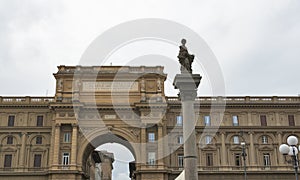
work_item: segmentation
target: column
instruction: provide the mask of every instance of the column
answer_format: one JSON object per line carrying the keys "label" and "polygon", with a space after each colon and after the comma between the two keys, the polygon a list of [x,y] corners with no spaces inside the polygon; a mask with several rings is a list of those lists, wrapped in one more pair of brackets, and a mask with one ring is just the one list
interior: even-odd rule
{"label": "column", "polygon": [[158,155],[157,153],[158,163],[159,167],[163,166],[164,162],[163,161],[163,149],[164,145],[163,138],[163,129],[162,125],[159,125],[158,128],[158,145],[157,143],[158,147]]}
{"label": "column", "polygon": [[[277,153],[279,166],[286,166],[285,162],[284,157],[279,151],[278,149]],[[277,142],[279,146],[278,147],[283,143],[282,140],[282,132],[277,132]]]}
{"label": "column", "polygon": [[55,166],[59,165],[59,161],[60,145],[60,126],[61,128],[60,124],[56,124],[55,127],[54,142],[54,144],[52,145],[54,149],[53,152],[53,165]]}
{"label": "column", "polygon": [[[279,165],[279,161],[278,157],[279,159],[278,155],[278,151],[279,151],[277,147],[276,146],[272,148],[274,148],[274,154],[275,164],[273,165],[278,166]],[[278,161],[277,162],[277,160],[278,160]]]}
{"label": "column", "polygon": [[175,89],[179,89],[179,96],[181,100],[183,119],[183,128],[184,150],[184,168],[185,172],[184,177],[185,180],[198,180],[198,174],[197,151],[196,142],[195,127],[197,121],[195,117],[194,102],[197,95],[197,89],[200,83],[202,77],[198,74],[193,74],[182,72],[182,74],[177,74],[174,80],[173,84],[175,87]]}
{"label": "column", "polygon": [[281,126],[284,124],[281,125],[280,120],[279,113],[277,112],[275,112],[276,127],[277,126]]}
{"label": "column", "polygon": [[253,124],[251,116],[251,112],[248,112],[248,119],[247,117],[248,121],[248,126],[252,126]]}
{"label": "column", "polygon": [[255,161],[255,152],[254,145],[253,136],[253,132],[249,132],[250,138],[250,166],[254,166],[256,162]]}
{"label": "column", "polygon": [[140,144],[141,148],[140,146],[141,151],[140,158],[142,165],[146,165],[147,161],[146,145],[146,128],[142,127],[141,130],[141,142]]}
{"label": "column", "polygon": [[22,133],[21,144],[20,155],[20,159],[19,163],[21,168],[24,167],[25,167],[25,166],[24,162],[25,164],[26,149],[26,139],[27,133],[22,132],[24,133]]}
{"label": "column", "polygon": [[226,151],[225,136],[225,132],[221,132],[221,164],[222,166],[226,166],[227,164],[227,158]]}
{"label": "column", "polygon": [[185,179],[188,180],[196,180],[198,179],[197,156],[196,147],[195,126],[196,122],[195,121],[195,116],[193,111],[194,109],[194,101],[192,100],[188,100],[184,101],[183,99],[182,103],[183,115],[183,128],[184,148],[184,153]]}
{"label": "column", "polygon": [[76,163],[77,157],[77,139],[78,133],[77,126],[78,125],[74,124],[71,126],[73,127],[72,132],[72,142],[71,157],[71,165],[75,165],[76,167],[77,161]]}

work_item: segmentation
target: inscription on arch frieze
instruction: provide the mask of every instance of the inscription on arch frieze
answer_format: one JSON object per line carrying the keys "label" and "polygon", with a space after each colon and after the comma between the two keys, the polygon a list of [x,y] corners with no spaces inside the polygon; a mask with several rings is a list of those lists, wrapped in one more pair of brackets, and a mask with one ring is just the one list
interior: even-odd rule
{"label": "inscription on arch frieze", "polygon": [[137,92],[139,91],[138,86],[138,82],[122,81],[98,81],[94,82],[90,81],[84,81],[82,85],[82,91],[87,92],[126,92],[130,91],[131,92]]}

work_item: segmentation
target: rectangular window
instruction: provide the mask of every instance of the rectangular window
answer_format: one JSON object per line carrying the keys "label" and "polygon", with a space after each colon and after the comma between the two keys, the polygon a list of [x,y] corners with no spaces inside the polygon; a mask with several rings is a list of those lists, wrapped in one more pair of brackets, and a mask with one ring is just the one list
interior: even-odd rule
{"label": "rectangular window", "polygon": [[241,166],[241,154],[240,153],[236,153],[235,155],[234,153],[235,162],[235,166]]}
{"label": "rectangular window", "polygon": [[148,133],[148,142],[154,142],[155,140],[155,133],[151,132],[152,133]]}
{"label": "rectangular window", "polygon": [[155,156],[155,152],[148,152],[148,164],[151,165],[155,165],[155,160],[156,162],[155,158],[156,160]]}
{"label": "rectangular window", "polygon": [[210,126],[211,125],[210,116],[204,116],[204,125],[206,126]]}
{"label": "rectangular window", "polygon": [[262,138],[262,143],[264,144],[268,144],[268,137],[265,135],[263,135]]}
{"label": "rectangular window", "polygon": [[294,115],[288,115],[288,118],[289,126],[295,126]]}
{"label": "rectangular window", "polygon": [[268,153],[264,153],[263,156],[263,160],[264,166],[270,166],[271,165],[270,158],[270,154]]}
{"label": "rectangular window", "polygon": [[62,161],[62,165],[68,165],[69,163],[70,158],[70,154],[65,152],[64,154],[63,152]]}
{"label": "rectangular window", "polygon": [[211,136],[205,136],[205,144],[211,144],[212,138]]}
{"label": "rectangular window", "polygon": [[8,136],[7,139],[7,144],[13,144],[13,136]]}
{"label": "rectangular window", "polygon": [[65,143],[69,143],[70,142],[71,134],[72,133],[64,133],[64,141]]}
{"label": "rectangular window", "polygon": [[233,139],[233,143],[235,144],[239,144],[239,136],[234,136]]}
{"label": "rectangular window", "polygon": [[36,139],[36,144],[42,144],[42,136],[37,136]]}
{"label": "rectangular window", "polygon": [[37,126],[39,127],[43,126],[43,116],[37,116]]}
{"label": "rectangular window", "polygon": [[179,144],[183,144],[183,136],[181,135],[177,137],[177,143]]}
{"label": "rectangular window", "polygon": [[182,126],[183,125],[183,121],[182,116],[176,116],[176,125],[178,126]]}
{"label": "rectangular window", "polygon": [[178,165],[179,167],[183,167],[184,161],[184,156],[181,154],[179,154],[178,157]]}
{"label": "rectangular window", "polygon": [[8,117],[8,125],[9,127],[14,126],[14,124],[15,116],[11,115]]}
{"label": "rectangular window", "polygon": [[233,117],[232,115],[232,120],[233,126],[239,126],[238,116],[234,115]]}
{"label": "rectangular window", "polygon": [[12,155],[10,154],[6,154],[4,160],[4,165],[5,169],[7,167],[12,167]]}
{"label": "rectangular window", "polygon": [[267,126],[267,122],[266,115],[261,115],[260,118],[261,122],[261,126]]}
{"label": "rectangular window", "polygon": [[40,154],[35,154],[34,157],[34,167],[41,167],[41,159],[42,155]]}
{"label": "rectangular window", "polygon": [[211,153],[206,153],[206,166],[213,166],[213,154]]}

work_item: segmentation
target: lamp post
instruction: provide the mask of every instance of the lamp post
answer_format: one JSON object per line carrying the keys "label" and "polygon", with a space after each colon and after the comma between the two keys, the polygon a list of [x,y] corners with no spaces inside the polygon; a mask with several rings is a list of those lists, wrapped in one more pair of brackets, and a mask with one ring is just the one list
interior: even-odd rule
{"label": "lamp post", "polygon": [[247,174],[246,167],[247,169],[246,164],[246,157],[247,155],[245,149],[246,144],[243,140],[243,142],[241,142],[242,150],[242,154],[241,154],[243,158],[244,170],[244,179],[247,180]]}
{"label": "lamp post", "polygon": [[[287,163],[292,163],[294,167],[295,172],[295,176],[296,180],[298,180],[298,170],[299,166],[298,164],[299,162],[297,156],[298,152],[298,148],[295,146],[298,144],[298,140],[297,137],[293,136],[289,136],[287,139],[287,144],[281,144],[279,148],[280,153],[284,155],[284,156],[286,159],[286,155],[287,155],[291,156],[292,160],[288,161],[285,159]],[[300,147],[299,148],[300,150]]]}

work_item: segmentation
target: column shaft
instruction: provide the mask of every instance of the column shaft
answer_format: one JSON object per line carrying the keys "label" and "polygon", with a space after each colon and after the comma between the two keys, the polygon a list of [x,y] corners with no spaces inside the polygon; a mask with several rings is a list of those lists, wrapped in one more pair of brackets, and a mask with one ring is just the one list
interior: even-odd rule
{"label": "column shaft", "polygon": [[[279,166],[286,166],[283,155],[279,152],[279,150],[276,152],[279,154],[277,154],[279,162]],[[282,140],[282,136],[281,132],[278,132],[277,137],[277,139],[279,146],[283,143]]]}
{"label": "column shaft", "polygon": [[225,134],[223,133],[221,133],[221,142],[222,140],[221,145],[221,164],[222,166],[226,166],[227,164],[227,158],[226,151],[225,138]]}
{"label": "column shaft", "polygon": [[164,144],[163,139],[163,131],[162,127],[163,128],[162,126],[158,126],[158,139],[157,137],[158,141],[158,157],[157,155],[158,159],[158,165],[163,165],[163,148]]}
{"label": "column shaft", "polygon": [[25,166],[24,162],[25,164],[25,158],[26,154],[25,150],[26,152],[26,138],[27,134],[26,133],[22,133],[21,145],[20,154],[20,167],[24,167]]}
{"label": "column shaft", "polygon": [[253,136],[253,132],[250,132],[250,166],[254,166],[255,164],[255,152],[254,145]]}
{"label": "column shaft", "polygon": [[194,101],[190,100],[185,100],[187,101],[182,101],[183,119],[183,128],[184,148],[184,157],[185,175],[185,179],[188,180],[198,180],[197,156],[196,145],[195,127],[196,121],[195,123],[194,105]]}
{"label": "column shaft", "polygon": [[72,142],[71,157],[71,163],[72,165],[76,165],[78,163],[76,162],[77,156],[77,134],[78,136],[77,130],[77,126],[75,125],[73,125],[72,136]]}
{"label": "column shaft", "polygon": [[248,118],[247,116],[248,122],[248,126],[252,126],[253,124],[251,116],[251,112],[248,112]]}
{"label": "column shaft", "polygon": [[147,162],[146,159],[147,156],[146,151],[146,128],[141,128],[141,141],[140,146],[141,146],[140,150],[141,148],[141,152],[140,159],[141,157],[141,162],[144,163],[145,166]]}
{"label": "column shaft", "polygon": [[60,125],[57,124],[55,127],[54,143],[53,148],[54,148],[53,151],[53,165],[55,166],[59,165],[59,161],[60,145]]}
{"label": "column shaft", "polygon": [[276,125],[278,126],[282,126],[281,125],[279,114],[278,112],[275,112]]}

